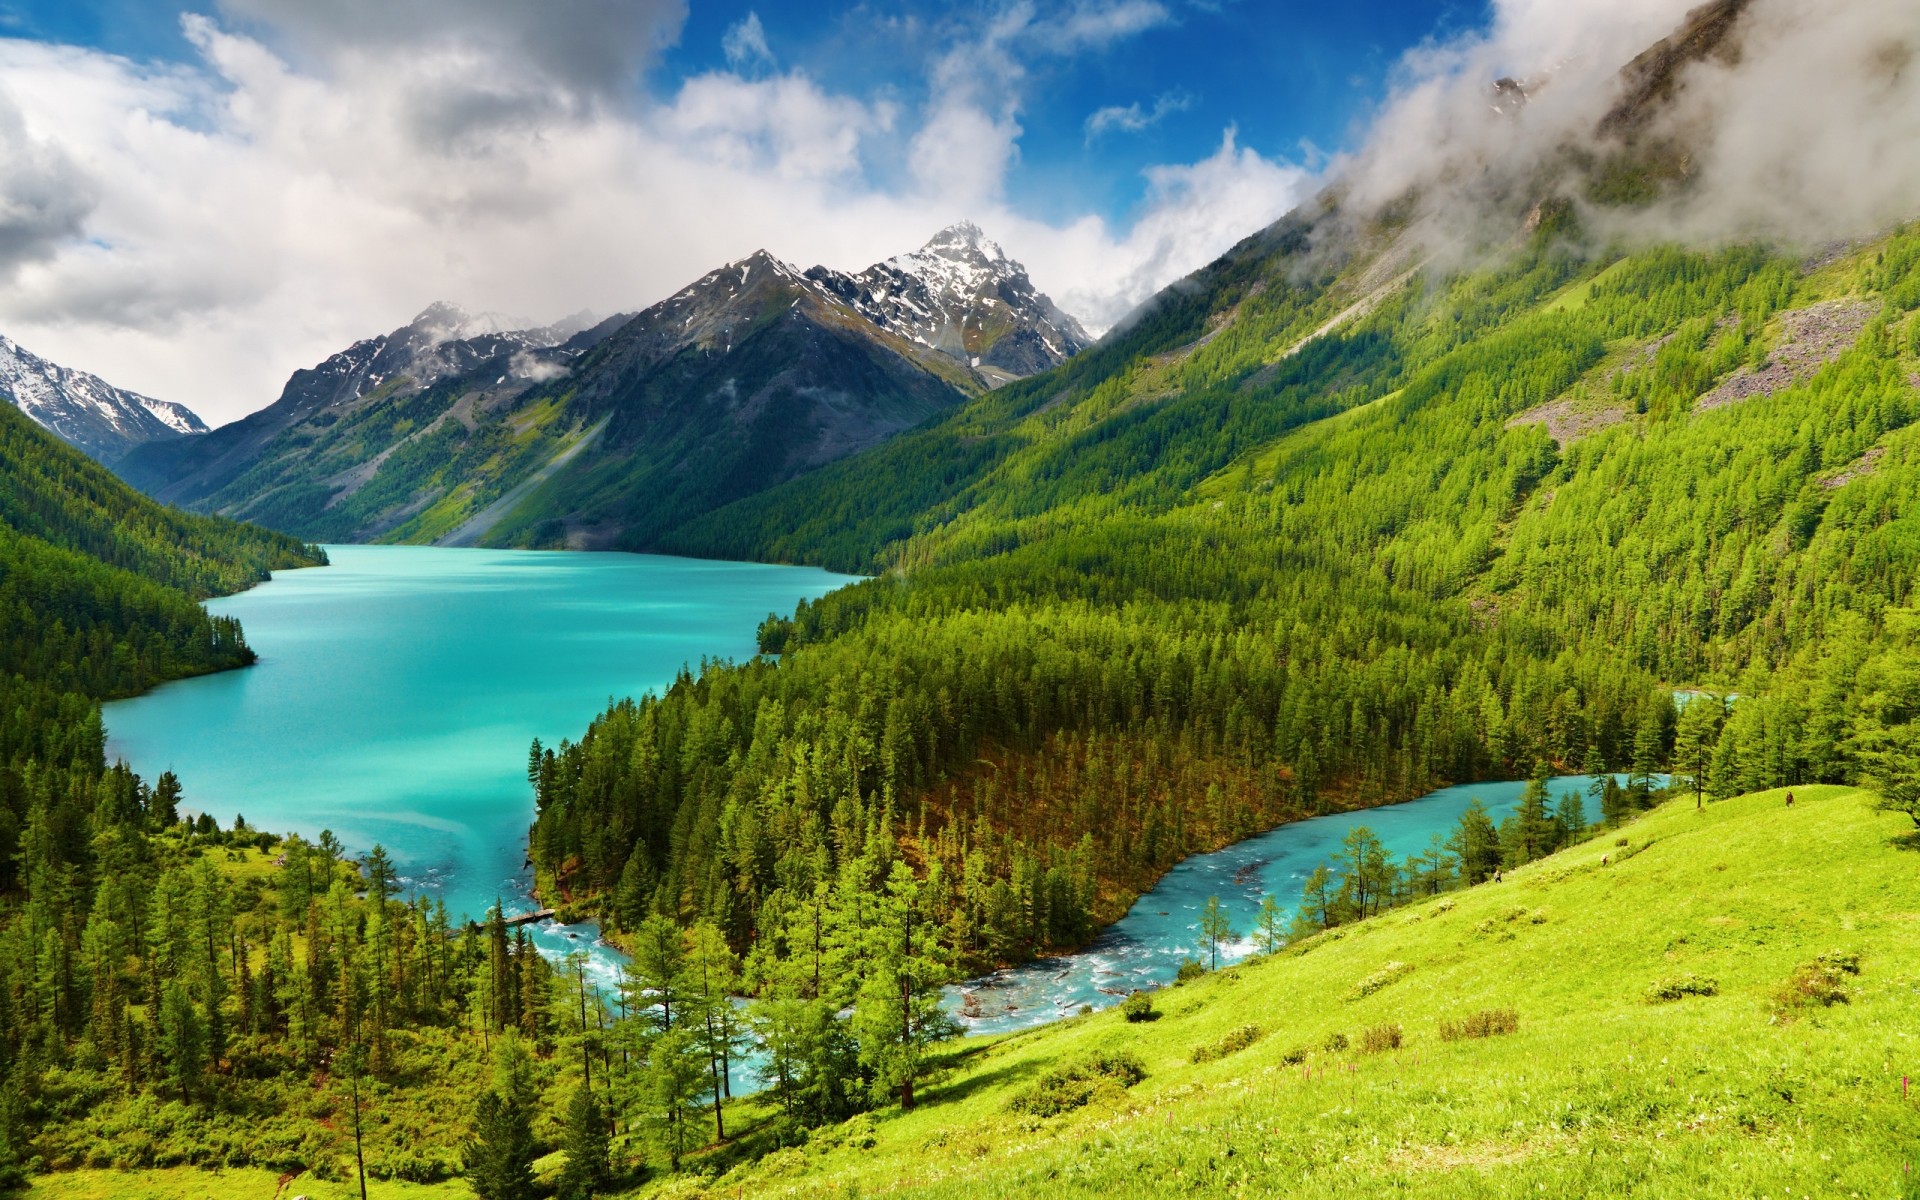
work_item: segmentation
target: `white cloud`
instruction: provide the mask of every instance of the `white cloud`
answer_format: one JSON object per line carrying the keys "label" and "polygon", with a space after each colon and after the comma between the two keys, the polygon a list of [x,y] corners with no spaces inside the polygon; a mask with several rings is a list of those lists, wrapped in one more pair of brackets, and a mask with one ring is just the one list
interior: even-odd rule
{"label": "white cloud", "polygon": [[749,70],[774,66],[776,61],[768,42],[763,24],[755,11],[750,11],[746,17],[729,28],[723,37],[722,46],[728,64],[736,70]]}
{"label": "white cloud", "polygon": [[[1093,49],[1165,18],[1157,4],[1084,5],[1043,19],[1025,4],[999,11],[929,63],[926,105],[839,93],[800,72],[715,72],[687,79],[662,101],[617,96],[680,18],[677,2],[633,5],[613,48],[589,46],[571,21],[536,31],[518,0],[476,0],[483,15],[450,39],[429,18],[457,0],[349,0],[350,18],[290,0],[228,0],[223,19],[188,19],[197,62],[168,66],[33,42],[0,39],[0,91],[18,105],[17,123],[0,104],[0,265],[0,329],[36,351],[129,388],[190,404],[214,422],[233,419],[274,399],[288,375],[364,337],[398,326],[434,299],[548,319],[562,312],[632,310],[664,297],[719,263],[763,246],[796,263],[858,268],[913,247],[954,218],[973,216],[1029,266],[1037,284],[1097,328],[1286,209],[1301,194],[1305,173],[1226,142],[1204,161],[1156,169],[1139,216],[1121,230],[1093,217],[1054,226],[1019,216],[1000,196],[1017,154],[1026,65],[1035,56]],[[906,169],[898,186],[877,185],[876,155]],[[539,43],[526,57],[512,54],[516,38]]]}
{"label": "white cloud", "polygon": [[1110,130],[1128,133],[1141,132],[1157,124],[1170,114],[1187,110],[1192,104],[1192,98],[1179,91],[1159,95],[1150,111],[1143,109],[1138,101],[1125,106],[1108,106],[1100,108],[1090,115],[1085,122],[1086,136],[1089,144]]}
{"label": "white cloud", "polygon": [[1215,154],[1194,164],[1162,166],[1149,170],[1149,193],[1143,209],[1123,235],[1109,229],[1102,221],[1090,217],[1060,232],[1024,223],[1002,239],[1009,252],[1027,264],[1037,279],[1069,278],[1072,282],[1054,293],[1054,300],[1093,329],[1106,330],[1166,285],[1212,260],[1243,238],[1278,219],[1308,197],[1318,177],[1305,167],[1272,161],[1237,143],[1233,130],[1227,130]]}

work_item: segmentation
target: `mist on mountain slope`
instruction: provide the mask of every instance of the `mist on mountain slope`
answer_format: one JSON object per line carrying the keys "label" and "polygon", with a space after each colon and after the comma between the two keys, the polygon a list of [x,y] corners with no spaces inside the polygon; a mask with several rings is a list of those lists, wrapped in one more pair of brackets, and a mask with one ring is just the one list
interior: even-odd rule
{"label": "mist on mountain slope", "polygon": [[[1513,236],[1517,214],[1555,194],[1574,204],[1589,235],[1602,242],[1680,241],[1699,245],[1754,238],[1804,246],[1870,235],[1920,213],[1920,7],[1909,0],[1723,0],[1698,7],[1685,0],[1495,0],[1495,18],[1484,35],[1427,47],[1409,55],[1361,150],[1331,168],[1332,195],[1351,219],[1409,216],[1426,255],[1476,254]],[[1625,199],[1608,193],[1609,174],[1654,178],[1658,185]]]}

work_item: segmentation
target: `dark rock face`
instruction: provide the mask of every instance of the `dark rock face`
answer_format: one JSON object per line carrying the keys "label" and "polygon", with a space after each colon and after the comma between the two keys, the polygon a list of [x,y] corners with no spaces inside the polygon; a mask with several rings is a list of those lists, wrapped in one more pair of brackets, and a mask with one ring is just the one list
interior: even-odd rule
{"label": "dark rock face", "polygon": [[1737,41],[1734,36],[1751,0],[1714,0],[1690,11],[1679,29],[1634,58],[1620,71],[1621,93],[1619,100],[1601,119],[1596,130],[1600,136],[1629,140],[1646,127],[1677,91],[1681,74],[1687,66],[1713,58],[1730,58],[1737,55]]}

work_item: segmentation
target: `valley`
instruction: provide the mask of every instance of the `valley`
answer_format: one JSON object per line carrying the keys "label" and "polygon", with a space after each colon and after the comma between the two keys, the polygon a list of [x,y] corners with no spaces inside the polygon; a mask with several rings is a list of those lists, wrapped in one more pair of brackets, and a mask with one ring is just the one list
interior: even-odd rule
{"label": "valley", "polygon": [[[0,1188],[36,1194],[472,1196],[484,1200],[769,1196],[1914,1195],[1915,850],[1920,802],[1920,227],[1904,177],[1920,24],[1886,0],[1848,0],[1816,22],[1800,0],[1547,11],[1501,2],[1478,29],[1406,50],[1358,144],[1292,176],[1226,132],[1204,164],[1146,167],[1130,239],[1182,221],[1232,224],[1184,278],[1163,269],[1170,242],[1117,242],[1100,216],[1041,221],[1030,189],[1107,187],[1073,167],[1176,132],[1198,92],[1095,107],[1049,129],[1010,99],[998,121],[953,110],[889,150],[901,93],[826,104],[753,13],[621,153],[739,118],[759,88],[812,115],[868,113],[852,141],[808,143],[791,124],[704,142],[702,173],[780,162],[779,202],[803,211],[897,150],[911,188],[847,209],[892,237],[935,173],[1052,271],[1097,247],[1110,291],[1151,298],[1083,326],[971,219],[865,269],[807,268],[685,216],[673,232],[722,265],[632,312],[539,324],[442,303],[293,375],[272,404],[218,427],[0,343],[0,794]],[[1092,10],[1019,7],[982,44],[927,61],[939,96],[1020,95],[1039,37],[1065,62],[1114,32]],[[1045,175],[966,192],[986,135],[1054,150]],[[581,127],[617,119],[624,83],[567,108]],[[1247,187],[1285,175],[1289,201],[1247,220]]]}

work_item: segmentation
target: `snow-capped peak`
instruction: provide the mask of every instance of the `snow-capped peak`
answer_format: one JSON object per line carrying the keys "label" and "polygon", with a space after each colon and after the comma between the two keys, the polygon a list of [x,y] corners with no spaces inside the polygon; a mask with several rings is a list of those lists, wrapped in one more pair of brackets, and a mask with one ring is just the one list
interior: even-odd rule
{"label": "snow-capped peak", "polygon": [[0,395],[54,434],[97,459],[111,462],[145,441],[207,431],[203,421],[183,406],[114,387],[95,376],[44,360],[0,335]]}
{"label": "snow-capped peak", "polygon": [[1023,266],[1011,258],[972,221],[961,221],[938,232],[919,250],[899,255],[851,277],[817,268],[807,276],[840,297],[875,324],[956,359],[995,381],[1048,369],[1093,342],[1079,324],[1034,288]]}

